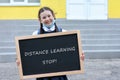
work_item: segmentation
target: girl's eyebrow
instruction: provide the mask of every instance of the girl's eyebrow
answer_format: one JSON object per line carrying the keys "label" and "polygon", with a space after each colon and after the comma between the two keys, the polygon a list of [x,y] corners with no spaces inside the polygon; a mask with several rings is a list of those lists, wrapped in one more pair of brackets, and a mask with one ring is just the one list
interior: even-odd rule
{"label": "girl's eyebrow", "polygon": [[52,15],[47,15],[50,16]]}

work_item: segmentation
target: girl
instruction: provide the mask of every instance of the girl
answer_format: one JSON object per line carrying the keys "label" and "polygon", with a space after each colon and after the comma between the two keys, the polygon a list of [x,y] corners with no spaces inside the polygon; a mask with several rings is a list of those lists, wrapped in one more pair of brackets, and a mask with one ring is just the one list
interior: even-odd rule
{"label": "girl", "polygon": [[62,32],[63,30],[59,27],[57,27],[55,20],[56,20],[53,10],[48,7],[44,7],[40,9],[38,13],[38,18],[40,22],[40,29],[34,32],[33,31],[33,35],[43,34],[47,33],[58,32]]}
{"label": "girl", "polygon": [[[55,15],[53,11],[53,10],[48,7],[44,7],[40,9],[38,13],[38,18],[40,22],[40,29],[34,32],[33,31],[33,35],[43,34],[56,32],[60,32],[65,31],[63,29],[57,26],[55,20],[56,20]],[[62,75],[64,76],[58,76],[43,78],[37,78],[37,80],[68,80],[66,76],[67,75]],[[82,58],[83,61],[84,59],[84,55],[80,58]]]}
{"label": "girl", "polygon": [[[38,29],[38,30],[33,32],[33,35],[46,34],[47,33],[60,32],[64,31],[64,30],[56,25],[56,21],[54,20],[56,20],[55,15],[53,11],[53,10],[48,7],[43,7],[39,10],[38,14],[38,18],[40,22],[40,29]],[[64,76],[56,76],[50,77],[40,78],[35,79],[37,80],[68,80],[66,76],[67,75],[62,75]],[[84,55],[83,56],[82,54],[81,59],[84,60]],[[19,66],[19,62],[17,59],[17,63]]]}
{"label": "girl", "polygon": [[[53,10],[48,7],[44,7],[40,9],[38,13],[38,18],[40,22],[40,29],[34,32],[33,31],[33,35],[43,34],[57,32],[62,32],[63,30],[61,28],[57,27],[55,20],[56,19],[54,14]],[[64,75],[62,76],[58,76],[43,78],[38,78],[35,80],[68,80],[66,76]]]}

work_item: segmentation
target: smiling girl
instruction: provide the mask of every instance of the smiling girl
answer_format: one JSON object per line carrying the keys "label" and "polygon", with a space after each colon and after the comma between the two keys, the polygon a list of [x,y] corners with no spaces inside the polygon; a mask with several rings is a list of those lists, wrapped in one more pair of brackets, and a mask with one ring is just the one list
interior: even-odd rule
{"label": "smiling girl", "polygon": [[[33,32],[33,35],[45,34],[48,33],[61,32],[66,31],[56,25],[56,20],[55,15],[53,11],[53,10],[48,7],[43,7],[39,10],[38,14],[38,18],[40,23],[40,28],[37,30]],[[50,77],[38,78],[35,80],[68,80],[66,75],[61,75],[63,76],[56,76]],[[16,61],[18,66],[19,66],[20,63],[17,59]],[[84,55],[83,56],[82,54],[81,59],[84,60]]]}

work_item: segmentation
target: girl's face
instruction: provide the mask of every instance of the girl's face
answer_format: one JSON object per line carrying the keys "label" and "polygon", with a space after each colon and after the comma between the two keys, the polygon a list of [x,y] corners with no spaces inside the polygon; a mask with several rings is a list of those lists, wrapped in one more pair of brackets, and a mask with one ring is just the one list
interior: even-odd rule
{"label": "girl's face", "polygon": [[54,19],[54,17],[50,11],[48,10],[46,10],[40,14],[40,15],[41,20],[40,18],[41,22],[42,23],[48,26],[51,25]]}

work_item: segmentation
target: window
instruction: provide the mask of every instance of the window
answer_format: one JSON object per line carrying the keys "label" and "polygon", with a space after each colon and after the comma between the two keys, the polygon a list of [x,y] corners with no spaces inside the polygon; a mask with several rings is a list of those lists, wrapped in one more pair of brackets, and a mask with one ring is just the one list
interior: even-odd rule
{"label": "window", "polygon": [[0,0],[0,6],[39,6],[40,4],[40,0]]}

